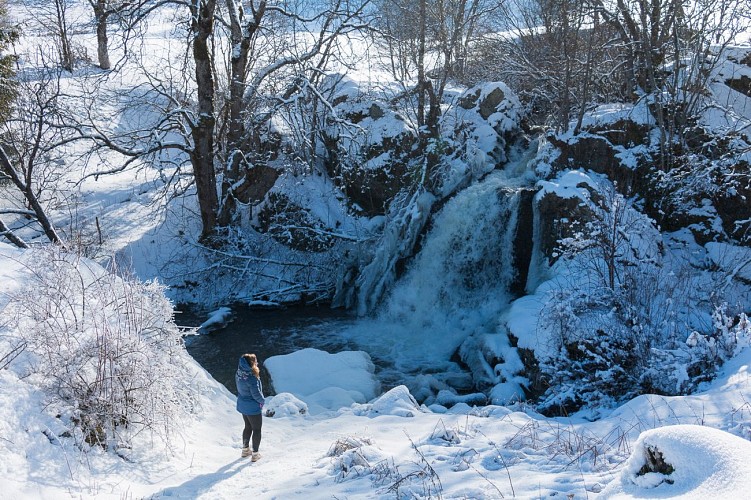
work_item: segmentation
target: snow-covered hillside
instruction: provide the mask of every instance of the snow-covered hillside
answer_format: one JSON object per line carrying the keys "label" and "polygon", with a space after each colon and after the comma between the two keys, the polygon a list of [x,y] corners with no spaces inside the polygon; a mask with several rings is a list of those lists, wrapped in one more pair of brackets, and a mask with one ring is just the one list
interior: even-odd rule
{"label": "snow-covered hillside", "polygon": [[[382,46],[356,32],[341,41],[336,57],[311,68],[316,80],[278,85],[292,97],[268,94],[257,100],[259,155],[248,161],[252,190],[238,181],[232,224],[222,227],[222,244],[204,241],[192,159],[197,97],[185,42],[191,20],[183,2],[170,3],[139,25],[127,47],[113,43],[113,71],[99,71],[86,55],[97,53],[89,3],[69,1],[78,64],[68,73],[50,62],[60,49],[44,42],[50,30],[35,3],[10,1],[11,19],[22,25],[17,67],[22,89],[17,112],[42,124],[36,191],[67,246],[47,244],[19,190],[0,181],[1,216],[25,245],[0,244],[0,497],[15,498],[338,498],[747,498],[751,457],[751,290],[749,151],[751,49],[738,46],[721,53],[685,142],[696,146],[665,172],[655,167],[662,142],[654,97],[587,108],[576,127],[544,133],[527,124],[522,101],[506,83],[447,84],[429,112],[441,115],[433,128],[419,123],[414,81],[395,82]],[[186,352],[184,334],[221,335],[233,302],[273,308],[286,303],[335,303],[362,316],[328,334],[353,350],[327,353],[312,348],[263,360],[278,394],[266,399],[260,462],[240,457],[242,421],[233,396]],[[301,15],[267,27],[256,49],[297,50],[289,61],[299,63],[322,21]],[[173,305],[183,300],[216,310],[197,333],[175,325]],[[212,50],[225,67],[240,47],[217,35]],[[393,387],[378,381],[373,359],[386,360]],[[229,160],[213,186],[224,192]],[[215,68],[221,95],[228,76]],[[271,62],[260,57],[251,73]],[[314,124],[319,135],[301,133]],[[238,344],[237,355],[254,347]],[[60,115],[74,122],[60,127]]]}
{"label": "snow-covered hillside", "polygon": [[[129,445],[110,452],[81,442],[67,431],[65,420],[50,409],[50,394],[43,391],[39,376],[30,377],[18,362],[0,371],[1,409],[0,447],[3,495],[9,498],[193,498],[220,499],[251,494],[259,498],[390,498],[416,495],[451,498],[546,498],[551,496],[601,498],[671,498],[704,499],[709,493],[724,498],[743,498],[749,485],[746,471],[751,455],[748,439],[751,435],[751,352],[747,349],[724,366],[719,377],[695,395],[683,397],[641,396],[593,423],[574,418],[545,418],[520,403],[510,407],[457,405],[439,414],[417,404],[404,387],[396,387],[368,403],[350,405],[334,410],[298,411],[302,408],[332,404],[330,388],[345,387],[372,395],[372,366],[358,362],[354,352],[338,371],[336,358],[324,362],[329,368],[310,371],[322,361],[320,353],[302,351],[295,357],[268,360],[273,372],[285,374],[280,384],[298,394],[284,392],[267,400],[266,409],[275,413],[264,420],[260,462],[240,458],[241,417],[234,409],[234,397],[184,353],[171,357],[181,377],[191,388],[188,414],[147,430],[136,428]],[[8,297],[32,286],[32,251],[19,251],[0,243],[0,303],[8,320]],[[647,449],[659,451],[672,471],[642,473]],[[6,325],[0,343],[3,352],[26,333]],[[97,336],[96,330],[83,329],[79,340]],[[31,360],[30,348],[20,353],[18,360]]]}

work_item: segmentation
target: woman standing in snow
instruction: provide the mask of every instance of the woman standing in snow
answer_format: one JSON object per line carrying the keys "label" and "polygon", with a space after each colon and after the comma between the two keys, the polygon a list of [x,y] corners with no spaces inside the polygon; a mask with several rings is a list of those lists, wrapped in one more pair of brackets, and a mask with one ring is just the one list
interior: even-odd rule
{"label": "woman standing in snow", "polygon": [[[241,456],[246,457],[250,455],[253,462],[257,461],[261,456],[258,451],[261,439],[262,417],[262,411],[264,400],[260,378],[260,372],[255,354],[245,354],[240,357],[238,368],[235,377],[238,395],[236,409],[242,414],[245,426],[243,432],[243,447]],[[252,454],[249,447],[252,435]]]}

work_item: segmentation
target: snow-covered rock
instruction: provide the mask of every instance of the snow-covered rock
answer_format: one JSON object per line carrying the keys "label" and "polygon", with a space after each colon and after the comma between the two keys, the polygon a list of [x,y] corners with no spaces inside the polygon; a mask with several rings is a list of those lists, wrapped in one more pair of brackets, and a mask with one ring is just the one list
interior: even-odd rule
{"label": "snow-covered rock", "polygon": [[413,417],[422,411],[419,405],[406,386],[400,385],[390,390],[371,403],[366,405],[361,405],[355,409],[355,414],[365,416],[369,416],[388,415],[404,417]]}
{"label": "snow-covered rock", "polygon": [[267,399],[264,405],[264,415],[268,417],[292,417],[308,414],[308,407],[306,403],[297,398],[293,395],[285,392],[276,395]]}
{"label": "snow-covered rock", "polygon": [[[634,446],[634,450],[621,473],[620,478],[613,481],[603,492],[600,499],[659,498],[703,499],[712,498],[748,498],[751,487],[751,477],[748,473],[748,465],[751,458],[751,442],[717,429],[695,425],[675,425],[650,430],[642,433]],[[651,471],[656,460],[663,467],[661,472]]]}
{"label": "snow-covered rock", "polygon": [[209,313],[209,318],[200,325],[196,331],[200,334],[205,334],[224,328],[233,319],[232,310],[228,307],[222,307]]}
{"label": "snow-covered rock", "polygon": [[309,404],[311,413],[326,410],[334,410],[356,403],[364,403],[374,398],[380,390],[380,385],[374,374],[375,367],[367,353],[360,351],[346,351],[332,354],[317,349],[307,348],[286,355],[274,356],[266,360],[264,364],[270,374],[274,388],[279,392],[288,392]]}

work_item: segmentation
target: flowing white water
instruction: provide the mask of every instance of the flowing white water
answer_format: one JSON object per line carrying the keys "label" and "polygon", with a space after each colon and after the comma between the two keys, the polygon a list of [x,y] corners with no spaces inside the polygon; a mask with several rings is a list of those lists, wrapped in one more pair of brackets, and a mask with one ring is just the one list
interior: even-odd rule
{"label": "flowing white water", "polygon": [[[514,250],[523,192],[531,184],[525,167],[534,149],[530,148],[518,160],[510,163],[504,171],[495,171],[461,191],[446,202],[431,220],[419,251],[401,277],[394,282],[385,278],[372,280],[373,297],[363,297],[364,302],[375,302],[383,289],[387,293],[374,317],[356,318],[349,316],[317,318],[313,323],[307,321],[305,311],[299,311],[300,321],[277,321],[252,311],[234,311],[237,316],[234,326],[218,335],[203,336],[192,341],[191,352],[219,379],[233,385],[232,370],[239,346],[248,345],[263,358],[307,347],[315,347],[330,351],[357,349],[369,352],[378,367],[377,373],[385,388],[404,383],[419,400],[449,405],[461,399],[452,391],[467,392],[480,389],[495,403],[502,403],[518,396],[522,390],[517,375],[522,365],[500,321],[512,297],[509,287],[516,277]],[[381,270],[392,260],[411,253],[404,248],[406,240],[416,241],[419,237],[420,217],[427,217],[428,204],[415,203],[411,215],[396,220],[396,228],[407,232],[393,231],[393,244],[382,249],[383,266],[372,266]],[[471,402],[483,402],[485,397],[476,397]],[[237,328],[237,338],[228,334]]]}
{"label": "flowing white water", "polygon": [[[508,362],[508,339],[499,324],[499,318],[512,298],[508,290],[515,276],[513,249],[521,197],[521,181],[515,176],[510,179],[507,172],[497,171],[459,193],[446,202],[434,218],[420,250],[404,274],[392,288],[374,319],[363,319],[341,333],[361,348],[378,358],[393,363],[394,379],[402,380],[414,392],[426,394],[425,387],[431,387],[434,393],[446,384],[468,390],[482,379],[485,386],[508,378],[499,374],[499,368],[485,362],[482,354],[465,356],[466,349],[462,349],[462,358],[469,363],[474,380],[451,359],[459,347],[471,337],[473,349],[491,351],[490,357]],[[508,366],[519,366],[513,360]]]}

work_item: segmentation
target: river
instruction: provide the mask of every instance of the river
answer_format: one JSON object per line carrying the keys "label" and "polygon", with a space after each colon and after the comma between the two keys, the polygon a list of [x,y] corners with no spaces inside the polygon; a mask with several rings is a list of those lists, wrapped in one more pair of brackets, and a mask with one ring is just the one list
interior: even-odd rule
{"label": "river", "polygon": [[[255,352],[262,366],[264,360],[272,356],[288,354],[300,349],[312,347],[330,352],[356,349],[352,344],[336,333],[350,326],[357,320],[345,312],[323,307],[297,307],[274,309],[264,309],[252,308],[244,304],[232,304],[233,320],[225,327],[207,334],[185,336],[185,342],[188,352],[218,381],[223,384],[232,392],[236,392],[234,376],[239,356],[245,353]],[[209,312],[184,305],[178,307],[175,320],[178,325],[196,327],[206,320]],[[267,395],[273,395],[273,389],[266,371],[262,369],[262,379]]]}

